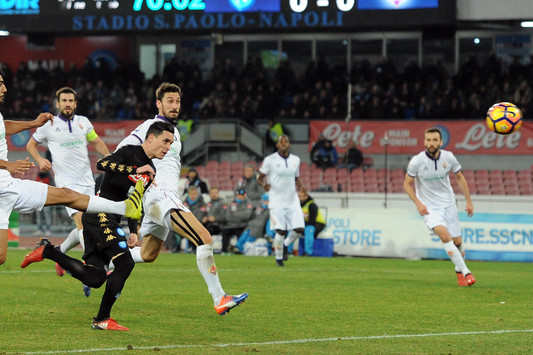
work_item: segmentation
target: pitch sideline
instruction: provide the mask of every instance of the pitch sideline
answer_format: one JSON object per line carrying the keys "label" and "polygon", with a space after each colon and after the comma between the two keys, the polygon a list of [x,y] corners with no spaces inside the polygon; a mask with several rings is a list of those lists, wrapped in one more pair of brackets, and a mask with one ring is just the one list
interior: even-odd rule
{"label": "pitch sideline", "polygon": [[[281,341],[259,342],[235,343],[231,343],[204,345],[197,345],[193,344],[189,345],[182,345],[178,344],[174,345],[133,347],[129,348],[125,347],[117,348],[76,349],[74,350],[50,351],[22,352],[22,354],[50,354],[73,353],[100,352],[119,351],[142,350],[167,349],[202,348],[223,348],[230,347],[253,346],[271,345],[294,344],[321,342],[350,341],[357,340],[393,339],[398,338],[420,338],[427,337],[473,335],[497,334],[520,333],[533,333],[533,329],[524,329],[522,330],[505,330],[483,331],[456,332],[438,333],[414,334],[381,335],[369,336],[337,337],[309,339],[298,339]],[[20,351],[15,353],[3,353],[6,354],[21,354]]]}

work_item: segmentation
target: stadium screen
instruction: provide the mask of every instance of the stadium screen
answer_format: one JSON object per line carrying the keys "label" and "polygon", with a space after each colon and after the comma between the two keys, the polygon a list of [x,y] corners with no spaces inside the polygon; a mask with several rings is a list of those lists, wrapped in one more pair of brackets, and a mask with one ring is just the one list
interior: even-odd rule
{"label": "stadium screen", "polygon": [[456,0],[126,0],[0,0],[0,30],[8,30],[15,33],[46,32],[70,35],[74,33],[87,34],[148,31],[153,32],[177,31],[188,33],[233,32],[312,31],[329,29],[337,31],[392,28],[399,29],[408,27],[442,25],[452,25],[455,21]]}

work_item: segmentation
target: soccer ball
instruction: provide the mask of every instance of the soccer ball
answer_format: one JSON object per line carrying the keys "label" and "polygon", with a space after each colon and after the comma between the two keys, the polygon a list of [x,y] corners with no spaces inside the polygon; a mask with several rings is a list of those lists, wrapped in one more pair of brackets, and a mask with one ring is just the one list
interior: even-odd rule
{"label": "soccer ball", "polygon": [[486,117],[486,123],[489,129],[498,134],[506,135],[518,130],[522,124],[522,113],[518,107],[512,103],[508,102],[501,102],[495,104],[489,108]]}

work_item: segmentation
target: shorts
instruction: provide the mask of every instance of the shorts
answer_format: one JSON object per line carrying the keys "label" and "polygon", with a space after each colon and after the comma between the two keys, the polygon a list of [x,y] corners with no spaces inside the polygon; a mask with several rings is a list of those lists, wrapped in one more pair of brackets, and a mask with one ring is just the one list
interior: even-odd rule
{"label": "shorts", "polygon": [[114,256],[128,251],[127,240],[125,231],[121,228],[120,224],[121,216],[114,214],[99,213],[97,214],[83,214],[82,219],[84,229],[83,233],[85,248],[83,257],[84,261],[93,256],[103,260],[106,265]]}
{"label": "shorts", "polygon": [[[95,195],[95,188],[93,184],[93,186],[79,185],[72,184],[63,186],[64,187],[79,193],[91,196]],[[79,212],[81,211],[65,206],[65,208],[69,216],[70,217]]]}
{"label": "shorts", "polygon": [[443,208],[436,209],[432,209],[428,208],[429,214],[424,216],[424,222],[427,227],[431,230],[437,226],[441,225],[445,226],[452,237],[461,237],[461,232],[460,225],[457,208],[455,205],[451,205],[451,206]]}
{"label": "shorts", "polygon": [[270,219],[271,223],[270,228],[273,230],[278,230],[287,231],[300,228],[303,229],[305,228],[304,216],[301,208],[274,208],[270,210]]}
{"label": "shorts", "polygon": [[28,214],[42,209],[46,202],[49,186],[46,184],[30,180],[23,180],[14,178],[9,184],[0,186],[0,229],[4,230],[8,229],[9,223],[9,218],[12,211]]}
{"label": "shorts", "polygon": [[160,189],[156,186],[152,184],[146,191],[143,198],[143,206],[145,213],[139,233],[141,238],[149,234],[154,236],[163,241],[165,241],[172,227],[170,219],[170,212],[173,210],[181,210],[185,212],[191,212],[188,208],[184,206],[177,193],[173,191]]}

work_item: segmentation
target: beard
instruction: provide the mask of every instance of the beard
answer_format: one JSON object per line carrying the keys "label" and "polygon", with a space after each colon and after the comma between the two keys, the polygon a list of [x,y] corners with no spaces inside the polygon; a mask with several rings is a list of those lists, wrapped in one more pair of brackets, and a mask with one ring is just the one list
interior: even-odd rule
{"label": "beard", "polygon": [[168,120],[175,126],[176,126],[178,120],[179,114],[179,112],[173,111],[167,111],[163,110],[163,116]]}
{"label": "beard", "polygon": [[66,113],[64,109],[63,111],[60,112],[62,116],[68,119],[72,118],[74,114],[74,110],[71,110],[70,113]]}
{"label": "beard", "polygon": [[438,146],[436,149],[435,147],[433,152],[430,151],[430,148],[426,148],[427,153],[435,157],[439,153],[440,149]]}

